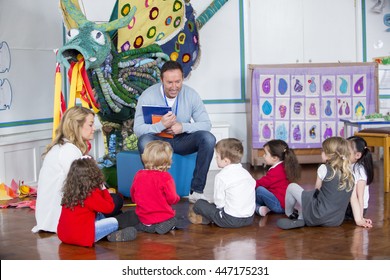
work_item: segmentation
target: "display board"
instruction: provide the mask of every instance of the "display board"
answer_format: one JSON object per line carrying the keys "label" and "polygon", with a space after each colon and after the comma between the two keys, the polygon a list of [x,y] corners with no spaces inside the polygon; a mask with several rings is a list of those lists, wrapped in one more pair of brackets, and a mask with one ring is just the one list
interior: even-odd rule
{"label": "display board", "polygon": [[35,0],[35,1],[15,0],[11,1],[1,1],[0,16],[0,131],[1,135],[39,130],[46,126],[50,128],[52,124],[55,68],[56,67],[55,50],[63,44],[62,34],[63,30],[61,14],[58,5],[58,1]]}
{"label": "display board", "polygon": [[291,148],[320,148],[323,141],[328,137],[345,135],[343,123],[339,121],[340,118],[349,119],[358,119],[375,112],[377,107],[377,65],[373,63],[346,63],[327,64],[300,64],[278,65],[249,65],[248,77],[251,85],[251,120],[252,148],[259,149],[268,141],[272,139],[280,139],[286,141]]}

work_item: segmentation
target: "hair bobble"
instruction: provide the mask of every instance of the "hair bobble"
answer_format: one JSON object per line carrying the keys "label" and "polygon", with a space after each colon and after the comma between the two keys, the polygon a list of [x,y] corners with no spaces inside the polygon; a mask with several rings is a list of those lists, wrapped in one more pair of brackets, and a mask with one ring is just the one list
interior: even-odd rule
{"label": "hair bobble", "polygon": [[89,155],[84,155],[79,159],[90,159],[93,158]]}

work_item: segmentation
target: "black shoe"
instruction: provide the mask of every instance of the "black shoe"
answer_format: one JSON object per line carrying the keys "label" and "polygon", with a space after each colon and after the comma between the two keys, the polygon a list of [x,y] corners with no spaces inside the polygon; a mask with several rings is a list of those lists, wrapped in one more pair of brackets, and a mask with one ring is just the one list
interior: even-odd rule
{"label": "black shoe", "polygon": [[297,212],[293,212],[288,218],[292,220],[294,220],[298,219],[299,215]]}

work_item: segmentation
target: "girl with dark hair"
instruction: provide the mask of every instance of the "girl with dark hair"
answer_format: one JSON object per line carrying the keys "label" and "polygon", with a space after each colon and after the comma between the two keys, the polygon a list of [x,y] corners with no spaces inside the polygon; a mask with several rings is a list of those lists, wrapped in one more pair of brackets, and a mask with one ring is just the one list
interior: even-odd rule
{"label": "girl with dark hair", "polygon": [[271,140],[264,144],[264,160],[267,165],[271,166],[265,176],[262,177],[256,181],[256,213],[261,216],[265,216],[271,211],[279,214],[284,213],[285,203],[285,196],[287,187],[291,182],[295,182],[299,181],[301,169],[294,151],[290,149],[285,141],[276,139],[278,140]]}
{"label": "girl with dark hair", "polygon": [[[355,179],[355,184],[356,192],[360,207],[361,212],[360,213],[361,218],[366,214],[368,206],[369,196],[369,185],[372,183],[374,176],[373,159],[370,151],[367,147],[366,141],[362,138],[358,136],[352,136],[347,138],[351,155],[350,157],[350,161],[352,165],[352,169]],[[345,220],[354,220],[351,204],[350,203],[346,212]]]}
{"label": "girl with dark hair", "polygon": [[115,206],[113,199],[104,184],[104,176],[94,160],[89,156],[84,156],[76,160],[71,164],[63,189],[63,195],[61,203],[62,209],[57,228],[57,233],[60,240],[64,243],[88,247],[92,247],[94,243],[105,237],[110,241],[127,241],[135,239],[137,232],[134,227],[129,227],[119,230],[119,223],[117,219],[113,217],[106,218],[103,214],[112,212]]}

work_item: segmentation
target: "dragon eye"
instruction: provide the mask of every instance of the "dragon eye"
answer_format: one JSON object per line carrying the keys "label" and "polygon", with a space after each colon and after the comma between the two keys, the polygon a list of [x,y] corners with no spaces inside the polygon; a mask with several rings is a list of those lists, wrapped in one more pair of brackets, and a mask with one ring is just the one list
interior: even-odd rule
{"label": "dragon eye", "polygon": [[77,29],[71,29],[65,34],[67,35],[67,39],[70,40],[77,36],[79,34],[79,30]]}
{"label": "dragon eye", "polygon": [[105,43],[105,39],[104,35],[101,31],[97,30],[93,30],[91,33],[92,38],[99,44],[102,45],[106,44]]}

